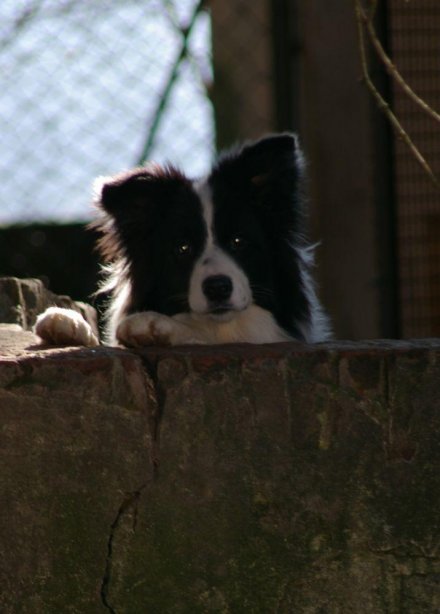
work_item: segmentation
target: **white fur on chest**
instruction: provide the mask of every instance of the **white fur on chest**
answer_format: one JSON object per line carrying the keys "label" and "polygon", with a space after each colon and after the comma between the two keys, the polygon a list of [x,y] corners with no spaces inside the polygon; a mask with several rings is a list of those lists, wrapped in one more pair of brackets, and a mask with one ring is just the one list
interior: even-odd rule
{"label": "white fur on chest", "polygon": [[193,314],[179,314],[173,317],[177,322],[182,322],[191,328],[196,334],[204,339],[203,343],[211,343],[215,344],[240,342],[257,343],[267,343],[291,340],[289,334],[279,327],[271,313],[264,309],[255,305],[251,305],[247,309],[236,313],[229,321],[217,321],[206,317]]}

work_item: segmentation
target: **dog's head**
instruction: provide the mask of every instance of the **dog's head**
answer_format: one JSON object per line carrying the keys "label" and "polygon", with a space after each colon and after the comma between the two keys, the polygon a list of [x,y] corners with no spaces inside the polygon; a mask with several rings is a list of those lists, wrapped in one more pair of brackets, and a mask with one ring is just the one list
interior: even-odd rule
{"label": "dog's head", "polygon": [[286,134],[268,137],[229,152],[220,157],[209,176],[202,181],[192,181],[172,167],[149,166],[133,170],[102,182],[97,195],[97,204],[103,214],[97,226],[101,232],[100,249],[105,258],[118,261],[131,285],[131,311],[152,310],[168,315],[189,311],[217,319],[228,319],[255,303],[274,312],[279,309],[278,298],[283,270],[281,254],[302,231],[301,182],[303,167],[302,157],[294,136]]}

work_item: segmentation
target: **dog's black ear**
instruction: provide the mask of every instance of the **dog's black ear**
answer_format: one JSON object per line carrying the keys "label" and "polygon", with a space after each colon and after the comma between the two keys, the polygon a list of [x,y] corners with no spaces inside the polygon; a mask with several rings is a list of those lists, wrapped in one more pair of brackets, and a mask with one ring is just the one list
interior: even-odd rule
{"label": "dog's black ear", "polygon": [[126,218],[133,214],[148,215],[151,211],[163,198],[166,193],[175,189],[176,185],[187,183],[187,179],[177,170],[171,167],[163,167],[150,163],[147,167],[134,169],[109,178],[98,178],[95,182],[94,190],[95,194],[95,203],[97,207],[116,219],[121,215]]}
{"label": "dog's black ear", "polygon": [[97,230],[101,237],[98,243],[98,248],[105,259],[111,260],[129,251],[128,246],[139,245],[143,244],[154,231],[156,216],[167,207],[169,203],[176,199],[179,190],[187,189],[188,179],[177,170],[173,168],[150,164],[144,168],[139,168],[108,178],[99,178],[95,181],[94,190],[95,194],[94,203],[101,213],[100,217],[91,225],[92,229]]}
{"label": "dog's black ear", "polygon": [[271,182],[293,177],[296,178],[302,173],[304,164],[303,159],[296,136],[291,134],[282,134],[267,137],[255,142],[245,145],[238,154],[236,161],[240,165],[244,176],[257,187],[263,186]]}
{"label": "dog's black ear", "polygon": [[238,182],[245,180],[257,186],[262,186],[272,181],[287,177],[300,178],[303,173],[305,164],[296,135],[287,133],[271,135],[254,142],[248,142],[239,148],[235,148],[222,154],[213,172],[221,174],[228,180]]}
{"label": "dog's black ear", "polygon": [[132,171],[110,178],[98,178],[95,183],[96,205],[111,216],[118,217],[123,211],[126,215],[133,212],[133,209],[146,207],[150,204],[151,196],[149,193],[154,183],[154,175],[145,170],[140,169]]}
{"label": "dog's black ear", "polygon": [[296,135],[285,133],[277,135],[271,135],[255,142],[248,142],[239,149],[232,150],[221,156],[211,178],[214,187],[225,181],[233,191],[243,193],[254,202],[261,212],[285,225],[299,233],[302,232],[304,209],[304,186],[305,162]]}

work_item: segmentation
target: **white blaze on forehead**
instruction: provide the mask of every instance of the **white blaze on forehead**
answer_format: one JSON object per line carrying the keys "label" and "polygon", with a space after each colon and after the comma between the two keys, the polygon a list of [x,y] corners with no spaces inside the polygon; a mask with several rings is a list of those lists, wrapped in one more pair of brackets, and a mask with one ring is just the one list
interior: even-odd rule
{"label": "white blaze on forehead", "polygon": [[206,226],[207,238],[202,254],[196,262],[190,279],[189,302],[191,310],[197,313],[207,313],[210,307],[202,289],[203,281],[212,275],[225,275],[231,279],[233,288],[229,303],[232,310],[242,311],[251,303],[251,292],[248,278],[240,267],[217,243],[214,224],[214,207],[211,188],[206,180],[194,184],[194,189],[198,195],[202,206],[202,213]]}
{"label": "white blaze on forehead", "polygon": [[198,195],[202,206],[202,213],[207,229],[207,242],[205,248],[208,246],[212,246],[214,242],[213,232],[214,216],[214,209],[212,197],[212,192],[207,180],[203,180],[194,184],[194,189]]}

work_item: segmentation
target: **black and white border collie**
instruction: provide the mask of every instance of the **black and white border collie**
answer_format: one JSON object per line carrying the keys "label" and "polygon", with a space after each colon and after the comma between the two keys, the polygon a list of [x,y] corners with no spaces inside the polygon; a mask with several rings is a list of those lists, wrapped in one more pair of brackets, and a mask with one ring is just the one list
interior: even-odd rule
{"label": "black and white border collie", "polygon": [[[95,201],[101,216],[93,225],[101,234],[99,249],[108,262],[103,289],[111,295],[107,312],[105,340],[108,344],[138,347],[151,345],[212,344],[240,342],[263,343],[297,340],[311,343],[325,341],[330,335],[328,320],[317,298],[311,274],[313,247],[307,245],[304,238],[305,207],[304,188],[304,161],[296,136],[288,134],[267,137],[221,155],[207,179],[195,182],[171,166],[148,165],[100,182]],[[51,307],[38,318],[35,331],[46,342],[93,346],[99,343],[87,323],[75,312]]]}

